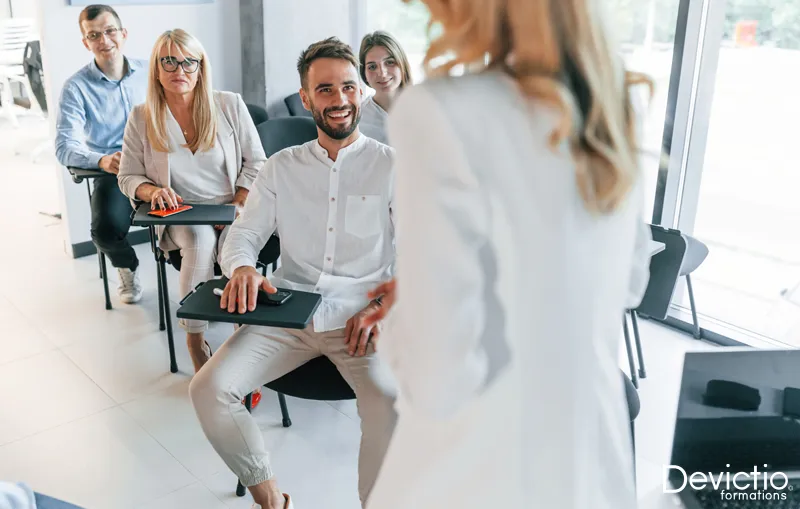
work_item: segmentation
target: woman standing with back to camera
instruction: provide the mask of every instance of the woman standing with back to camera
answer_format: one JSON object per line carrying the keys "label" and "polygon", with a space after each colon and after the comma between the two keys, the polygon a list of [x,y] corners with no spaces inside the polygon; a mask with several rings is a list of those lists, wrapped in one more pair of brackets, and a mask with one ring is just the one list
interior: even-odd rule
{"label": "woman standing with back to camera", "polygon": [[[423,0],[443,33],[431,43],[426,59],[429,80],[404,92],[395,102],[389,120],[389,135],[396,150],[397,255],[398,280],[375,291],[384,296],[384,310],[392,307],[379,348],[397,382],[399,422],[368,506],[372,509],[631,509],[636,506],[631,440],[618,359],[621,317],[633,290],[640,298],[647,280],[648,258],[636,245],[648,238],[641,216],[642,191],[629,86],[649,80],[624,71],[601,11],[603,0]],[[451,77],[455,69],[466,71],[462,77]]]}

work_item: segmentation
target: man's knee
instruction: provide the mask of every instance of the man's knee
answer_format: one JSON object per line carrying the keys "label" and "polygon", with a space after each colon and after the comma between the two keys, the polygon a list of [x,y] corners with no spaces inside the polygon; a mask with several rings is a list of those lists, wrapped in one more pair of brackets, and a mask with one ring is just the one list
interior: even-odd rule
{"label": "man's knee", "polygon": [[202,369],[192,377],[189,387],[189,394],[193,405],[196,409],[211,406],[213,406],[218,397],[219,392],[221,392],[221,385],[219,379],[214,370],[208,369]]}
{"label": "man's knee", "polygon": [[114,196],[113,191],[104,187],[96,190],[92,197],[92,204],[91,233],[92,237],[95,242],[105,243],[118,241],[124,238],[128,233],[130,226],[130,215],[125,210],[120,208],[114,201],[120,199],[119,196]]}
{"label": "man's knee", "polygon": [[120,241],[124,237],[124,233],[115,225],[112,219],[102,215],[103,214],[98,214],[92,218],[92,222],[90,231],[93,242],[102,248],[113,244]]}
{"label": "man's knee", "polygon": [[221,404],[226,404],[240,399],[234,393],[230,380],[226,379],[218,369],[211,369],[211,365],[207,365],[192,377],[189,387],[189,393],[192,403],[195,408],[205,408]]}

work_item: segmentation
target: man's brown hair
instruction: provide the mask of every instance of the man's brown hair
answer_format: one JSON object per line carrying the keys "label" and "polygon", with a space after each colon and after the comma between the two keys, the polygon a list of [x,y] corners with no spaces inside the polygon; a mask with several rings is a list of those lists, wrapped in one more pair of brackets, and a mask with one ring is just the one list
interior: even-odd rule
{"label": "man's brown hair", "polygon": [[118,14],[111,6],[100,4],[94,4],[86,7],[82,10],[79,16],[79,27],[83,32],[82,21],[92,21],[104,13],[110,13],[115,19],[119,28],[123,28],[121,20]]}
{"label": "man's brown hair", "polygon": [[359,66],[359,62],[351,47],[335,37],[330,38],[314,43],[301,53],[297,63],[297,69],[300,75],[301,83],[302,87],[307,90],[307,81],[308,71],[312,63],[316,60],[322,58],[330,58],[346,60],[352,64],[358,72]]}

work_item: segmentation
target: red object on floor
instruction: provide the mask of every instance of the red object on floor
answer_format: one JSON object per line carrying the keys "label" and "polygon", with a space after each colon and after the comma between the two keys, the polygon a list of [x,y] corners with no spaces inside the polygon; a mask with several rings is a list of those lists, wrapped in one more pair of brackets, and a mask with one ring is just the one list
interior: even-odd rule
{"label": "red object on floor", "polygon": [[[260,390],[252,393],[251,400],[251,411],[255,409],[258,405],[260,402],[262,398],[261,392]],[[246,399],[242,400],[242,405],[246,405]]]}

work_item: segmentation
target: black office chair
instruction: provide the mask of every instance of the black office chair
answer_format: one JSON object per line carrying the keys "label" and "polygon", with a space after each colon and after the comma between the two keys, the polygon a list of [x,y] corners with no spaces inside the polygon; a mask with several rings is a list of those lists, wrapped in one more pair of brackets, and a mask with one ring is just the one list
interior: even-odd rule
{"label": "black office chair", "polygon": [[262,107],[254,104],[247,103],[246,105],[252,120],[255,125],[257,126],[268,119],[268,114],[266,110]]}
{"label": "black office chair", "polygon": [[[665,244],[665,249],[653,256],[650,260],[648,284],[641,302],[638,307],[629,311],[639,366],[638,378],[647,378],[643,353],[638,326],[638,315],[664,320],[668,314],[669,309],[687,252],[687,242],[686,237],[676,230],[664,228],[660,226],[651,225],[652,240]],[[626,316],[624,320],[624,333],[632,382],[634,386],[638,388],[638,382]]]}
{"label": "black office chair", "polygon": [[304,144],[317,138],[317,129],[316,124],[313,118],[305,117],[283,117],[269,120],[257,126],[257,130],[267,157],[271,157],[276,153],[286,148]]}
{"label": "black office chair", "polygon": [[285,98],[284,102],[288,109],[291,116],[296,117],[313,117],[312,113],[304,108],[301,98],[298,92]]}

